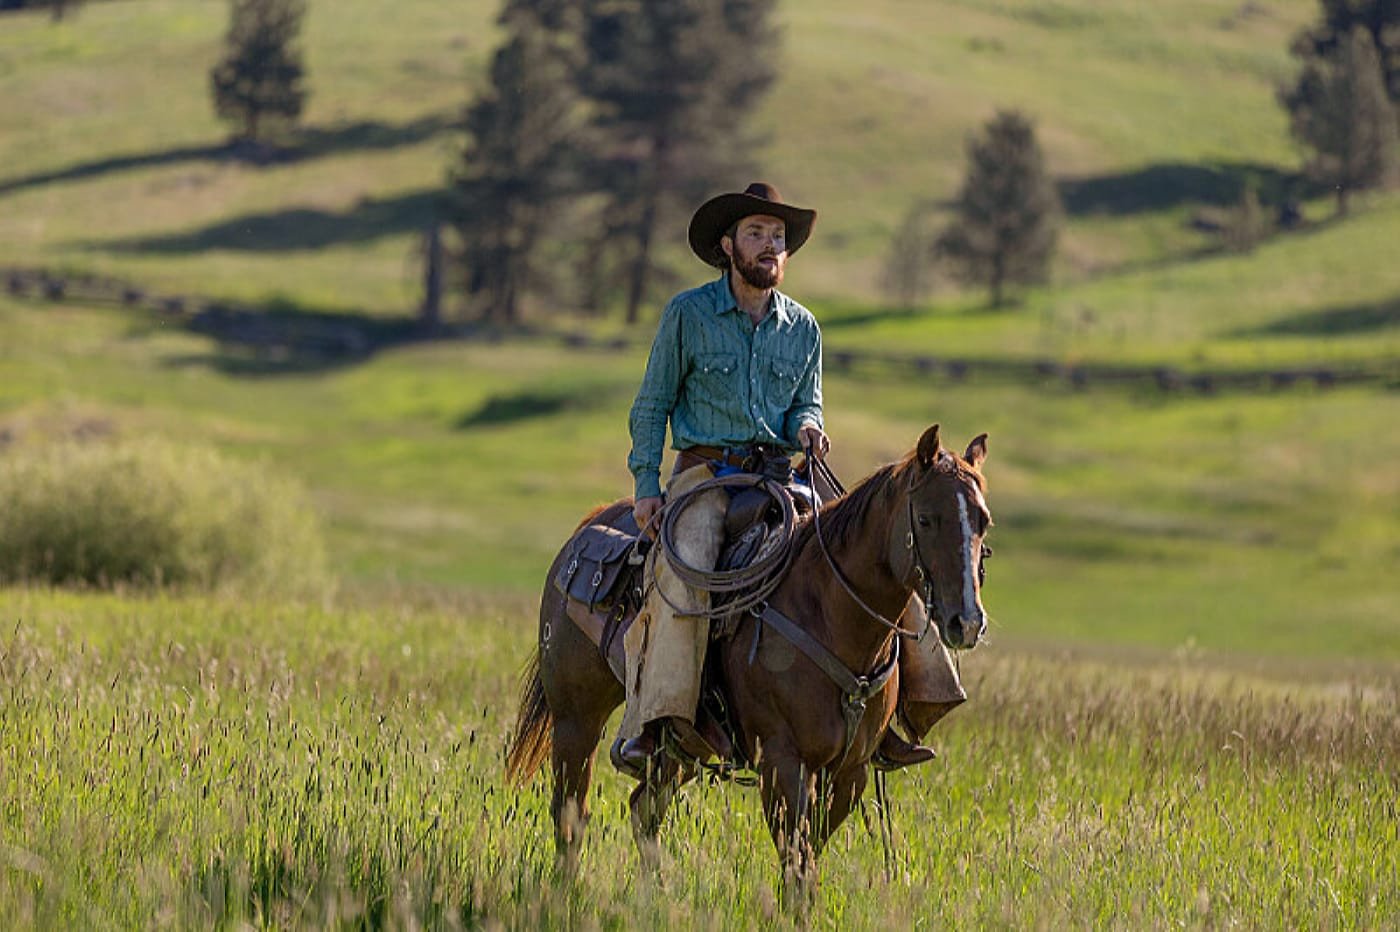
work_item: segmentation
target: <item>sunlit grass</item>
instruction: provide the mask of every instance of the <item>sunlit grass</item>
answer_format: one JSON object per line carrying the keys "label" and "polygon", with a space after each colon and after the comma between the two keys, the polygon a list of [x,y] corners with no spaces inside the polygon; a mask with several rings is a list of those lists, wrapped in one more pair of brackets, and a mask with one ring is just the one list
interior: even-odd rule
{"label": "sunlit grass", "polygon": [[[602,767],[580,884],[557,884],[543,783],[513,791],[503,783],[502,748],[512,723],[516,673],[534,633],[526,602],[362,601],[335,609],[168,598],[124,599],[11,590],[0,592],[0,615],[11,620],[0,640],[0,777],[5,789],[0,910],[25,924],[204,925],[240,918],[288,927],[345,921],[412,925],[581,923],[630,926],[791,923],[776,907],[777,870],[752,790],[695,786],[684,792],[665,834],[665,879],[657,888],[639,875],[622,808],[628,782]],[[1386,926],[1400,918],[1395,807],[1400,693],[1394,678],[1285,685],[1180,661],[1112,666],[1068,656],[1007,653],[995,648],[970,655],[962,665],[973,700],[934,733],[940,760],[891,780],[896,809],[896,869],[886,877],[879,840],[854,817],[826,853],[818,921],[841,925],[1098,923]]]}

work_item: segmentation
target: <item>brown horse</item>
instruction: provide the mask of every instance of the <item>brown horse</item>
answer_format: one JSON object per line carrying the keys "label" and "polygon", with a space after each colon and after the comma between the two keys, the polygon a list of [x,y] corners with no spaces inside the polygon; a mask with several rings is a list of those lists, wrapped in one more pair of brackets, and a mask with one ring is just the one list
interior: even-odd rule
{"label": "brown horse", "polygon": [[[758,771],[761,798],[789,891],[809,895],[816,879],[815,859],[833,831],[845,820],[864,791],[871,757],[895,711],[898,674],[857,703],[829,670],[833,658],[856,678],[894,665],[896,628],[914,633],[923,625],[914,595],[922,587],[943,642],[952,649],[973,648],[985,631],[986,619],[980,600],[982,541],[990,523],[980,468],[986,456],[985,434],[973,440],[962,457],[941,448],[935,424],[905,459],[876,471],[797,530],[792,568],[767,603],[805,633],[784,635],[781,626],[747,613],[730,638],[715,645],[711,660],[718,660],[740,748]],[[568,873],[576,868],[587,812],[587,797],[596,749],[610,713],[624,700],[624,689],[578,621],[588,608],[566,599],[547,583],[542,602],[538,652],[528,668],[516,732],[508,758],[508,772],[518,783],[529,779],[552,751],[554,786],[551,809],[561,863]],[[658,832],[673,793],[694,771],[668,758],[633,792],[630,802],[634,836],[645,863],[656,865]],[[598,511],[584,522],[612,523],[630,512],[626,499]],[[810,641],[828,653],[824,664],[814,660]],[[567,547],[550,569],[552,581]]]}

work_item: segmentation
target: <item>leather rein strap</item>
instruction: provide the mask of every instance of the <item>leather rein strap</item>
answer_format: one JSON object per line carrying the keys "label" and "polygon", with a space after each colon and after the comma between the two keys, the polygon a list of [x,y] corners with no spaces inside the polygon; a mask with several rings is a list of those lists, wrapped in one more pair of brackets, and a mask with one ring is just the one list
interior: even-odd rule
{"label": "leather rein strap", "polygon": [[[849,596],[872,618],[901,636],[913,638],[917,643],[926,636],[932,625],[936,609],[932,576],[925,569],[915,533],[912,497],[908,501],[909,530],[906,541],[915,573],[921,582],[926,613],[922,627],[917,630],[909,630],[872,608],[857,594],[828,549],[822,534],[820,520],[821,506],[813,510],[813,529],[823,555],[835,578]],[[818,460],[814,463],[821,471],[823,476],[840,494],[844,494],[844,490],[824,462]]]}

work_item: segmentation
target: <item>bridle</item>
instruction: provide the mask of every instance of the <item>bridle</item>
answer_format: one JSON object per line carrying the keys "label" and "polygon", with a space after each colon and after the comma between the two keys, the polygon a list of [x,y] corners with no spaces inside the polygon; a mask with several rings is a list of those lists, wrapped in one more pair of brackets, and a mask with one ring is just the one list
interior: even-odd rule
{"label": "bridle", "polygon": [[[918,580],[918,587],[925,606],[925,618],[922,626],[916,630],[908,629],[869,606],[856,592],[831,554],[825,542],[820,523],[821,506],[813,510],[814,532],[823,556],[837,581],[854,602],[874,620],[901,636],[921,642],[937,618],[937,602],[934,577],[924,561],[915,528],[916,523],[913,504],[915,484],[912,480],[906,496],[909,529],[906,536],[905,548],[909,552],[913,571]],[[839,496],[846,494],[844,489],[826,464],[820,460],[813,460],[813,469],[821,473],[823,479],[832,485]],[[992,550],[983,543],[977,567],[979,587],[985,579],[985,560]]]}

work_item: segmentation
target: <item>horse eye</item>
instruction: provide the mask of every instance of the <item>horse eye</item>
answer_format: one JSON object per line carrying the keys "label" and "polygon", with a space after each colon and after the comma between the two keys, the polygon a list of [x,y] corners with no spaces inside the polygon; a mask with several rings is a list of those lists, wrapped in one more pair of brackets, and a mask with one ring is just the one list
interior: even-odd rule
{"label": "horse eye", "polygon": [[918,515],[917,518],[918,524],[922,527],[929,527],[931,523],[929,517],[926,515]]}

